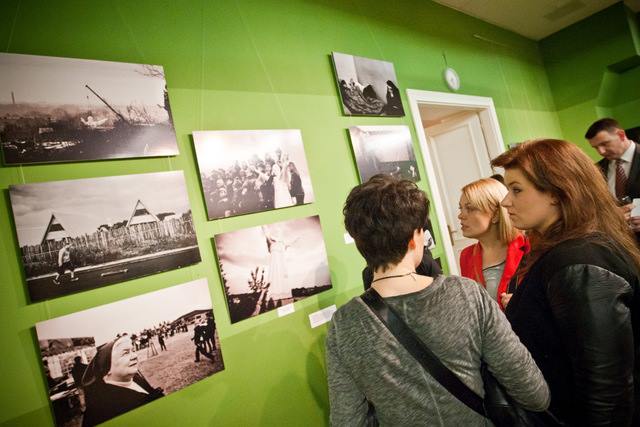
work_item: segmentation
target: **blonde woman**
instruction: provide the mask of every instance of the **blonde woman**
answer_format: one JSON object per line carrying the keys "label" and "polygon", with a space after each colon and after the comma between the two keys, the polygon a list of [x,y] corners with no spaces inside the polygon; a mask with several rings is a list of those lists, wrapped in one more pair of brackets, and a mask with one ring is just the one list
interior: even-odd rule
{"label": "blonde woman", "polygon": [[460,256],[461,274],[483,285],[487,290],[490,296],[499,303],[500,307],[504,310],[512,294],[508,291],[509,283],[517,268],[523,256],[528,250],[528,244],[523,234],[513,226],[506,210],[500,203],[508,193],[508,189],[500,182],[492,178],[486,178],[472,182],[461,189],[462,193],[459,204],[459,218],[463,235],[468,238],[477,239],[479,242],[464,249]]}

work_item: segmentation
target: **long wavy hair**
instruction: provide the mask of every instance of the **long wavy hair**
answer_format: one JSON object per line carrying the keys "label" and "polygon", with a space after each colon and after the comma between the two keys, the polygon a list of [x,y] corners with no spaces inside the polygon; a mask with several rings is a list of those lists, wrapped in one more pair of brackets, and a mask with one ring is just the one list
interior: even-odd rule
{"label": "long wavy hair", "polygon": [[616,251],[616,246],[612,241],[622,248],[633,262],[637,271],[640,271],[640,252],[623,214],[609,190],[601,172],[588,156],[575,145],[567,141],[554,139],[541,139],[522,143],[499,156],[490,163],[494,166],[519,170],[533,185],[539,191],[557,198],[561,217],[542,234],[530,229],[527,234],[532,247],[526,265],[521,264],[519,273],[525,274],[528,270],[543,254],[563,241],[585,237],[593,238],[595,242]]}

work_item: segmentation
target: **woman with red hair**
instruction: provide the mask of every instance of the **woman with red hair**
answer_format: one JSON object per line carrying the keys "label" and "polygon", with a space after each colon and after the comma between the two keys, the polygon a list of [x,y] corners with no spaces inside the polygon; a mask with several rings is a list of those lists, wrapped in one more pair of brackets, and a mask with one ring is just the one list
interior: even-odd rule
{"label": "woman with red hair", "polygon": [[624,426],[638,423],[640,381],[640,252],[622,214],[608,190],[605,180],[590,158],[575,145],[563,140],[544,139],[520,144],[492,161],[492,165],[505,168],[505,182],[509,190],[502,203],[515,227],[526,230],[532,249],[516,272],[517,287],[505,313],[514,331],[529,350],[548,383],[552,397],[550,411],[570,425],[582,426],[607,425]]}

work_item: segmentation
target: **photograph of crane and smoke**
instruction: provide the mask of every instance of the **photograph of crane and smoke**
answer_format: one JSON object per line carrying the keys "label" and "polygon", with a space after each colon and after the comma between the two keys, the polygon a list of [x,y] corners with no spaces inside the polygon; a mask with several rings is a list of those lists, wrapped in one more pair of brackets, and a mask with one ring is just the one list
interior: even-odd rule
{"label": "photograph of crane and smoke", "polygon": [[178,268],[197,263],[200,259],[183,171],[163,172],[14,185],[8,187],[28,290],[32,302],[53,298]]}
{"label": "photograph of crane and smoke", "polygon": [[178,150],[164,75],[163,66],[1,53],[0,59],[0,140],[5,164],[25,164],[178,155]]}

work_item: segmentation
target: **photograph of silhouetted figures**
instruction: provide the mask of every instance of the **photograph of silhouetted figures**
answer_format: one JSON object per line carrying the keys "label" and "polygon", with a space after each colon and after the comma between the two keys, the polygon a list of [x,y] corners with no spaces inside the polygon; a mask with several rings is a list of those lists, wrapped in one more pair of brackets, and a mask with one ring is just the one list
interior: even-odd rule
{"label": "photograph of silhouetted figures", "polygon": [[350,137],[360,179],[362,184],[377,174],[387,174],[400,179],[408,179],[415,182],[419,181],[420,177],[413,147],[410,130],[407,126],[354,126],[349,128]]}
{"label": "photograph of silhouetted figures", "polygon": [[164,73],[163,66],[0,53],[0,139],[5,164],[22,164],[177,155],[178,149]]}
{"label": "photograph of silhouetted figures", "polygon": [[332,286],[326,251],[318,215],[305,218],[286,221],[219,234],[215,236],[215,247],[220,266],[220,271],[232,323],[261,314],[327,290]]}
{"label": "photograph of silhouetted figures", "polygon": [[201,131],[193,132],[193,136],[200,176],[209,219],[215,219],[310,203],[314,201],[314,195],[304,150],[301,132],[296,129],[281,130]]}
{"label": "photograph of silhouetted figures", "polygon": [[181,389],[224,369],[223,360],[206,279],[195,281],[38,323],[36,327],[47,390],[57,425],[66,427],[93,426]]}
{"label": "photograph of silhouetted figures", "polygon": [[405,115],[401,99],[394,67],[391,62],[384,61],[333,52],[332,56],[338,88],[342,103],[344,114],[349,115],[394,116],[400,117]]}
{"label": "photograph of silhouetted figures", "polygon": [[200,258],[183,171],[166,172],[17,185],[8,187],[28,290],[32,301],[38,301],[182,267],[199,262]]}

